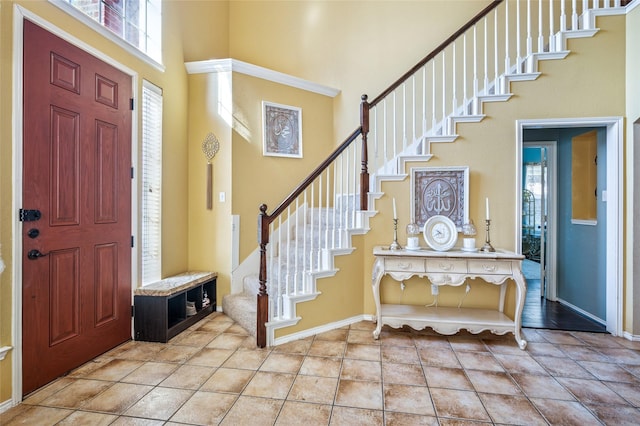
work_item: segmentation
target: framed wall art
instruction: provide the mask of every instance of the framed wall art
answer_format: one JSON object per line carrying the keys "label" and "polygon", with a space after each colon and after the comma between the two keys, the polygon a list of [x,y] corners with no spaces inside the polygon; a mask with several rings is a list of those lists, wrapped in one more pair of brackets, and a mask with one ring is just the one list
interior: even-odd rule
{"label": "framed wall art", "polygon": [[262,103],[263,115],[263,155],[268,156],[278,156],[285,157],[302,158],[302,121],[300,108],[263,101]]}
{"label": "framed wall art", "polygon": [[469,203],[468,195],[469,177],[469,167],[428,167],[424,168],[411,168],[411,204],[412,222],[422,227],[431,216],[442,215],[449,217],[456,225],[458,231],[462,231],[462,226],[469,221],[468,209]]}

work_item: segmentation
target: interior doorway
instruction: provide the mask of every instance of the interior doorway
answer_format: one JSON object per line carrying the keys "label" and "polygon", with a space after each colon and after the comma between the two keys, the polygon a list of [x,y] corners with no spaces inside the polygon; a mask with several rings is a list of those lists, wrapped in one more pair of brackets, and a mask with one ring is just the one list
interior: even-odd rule
{"label": "interior doorway", "polygon": [[531,328],[557,329],[574,331],[605,332],[606,328],[603,324],[579,313],[570,307],[558,301],[557,292],[557,204],[558,184],[557,141],[528,141],[523,142],[522,165],[522,253],[525,257],[523,264],[523,272],[527,280],[527,296],[523,314],[523,326]]}
{"label": "interior doorway", "polygon": [[[619,118],[552,120],[527,120],[518,122],[518,219],[517,246],[528,258],[524,270],[537,271],[537,279],[528,277],[527,305],[534,304],[540,308],[536,319],[539,325],[551,325],[543,328],[561,328],[563,313],[550,308],[556,305],[572,309],[595,325],[593,331],[607,331],[616,335],[621,335],[621,270],[619,255],[621,248],[621,162],[621,122]],[[575,200],[571,201],[571,189],[578,184],[572,180],[571,159],[571,140],[593,129],[600,139],[593,160],[598,163],[599,181],[589,191],[594,200],[594,218],[583,219],[575,216]],[[600,288],[585,290],[580,277],[586,261],[590,267],[597,264],[596,271],[588,274],[599,276],[594,281]],[[565,136],[563,156],[569,156],[569,165],[559,166],[554,158],[554,146],[547,141],[558,143],[560,132]],[[563,289],[560,279],[564,281],[577,277],[578,284]],[[554,318],[552,324],[545,322],[542,314],[544,310]],[[528,156],[527,148],[532,148],[539,158],[531,160]],[[567,255],[567,246],[574,244],[571,257]],[[576,260],[577,268],[567,268],[572,259]],[[584,244],[580,242],[584,235],[591,235]],[[531,287],[536,287],[537,294],[532,296]],[[564,167],[563,175],[553,175]],[[523,314],[523,327],[528,325]],[[595,308],[588,303],[600,303]],[[601,229],[596,231],[596,221]],[[584,256],[593,256],[589,261]],[[568,220],[569,225],[564,224],[564,219]],[[527,268],[527,262],[534,263]]]}

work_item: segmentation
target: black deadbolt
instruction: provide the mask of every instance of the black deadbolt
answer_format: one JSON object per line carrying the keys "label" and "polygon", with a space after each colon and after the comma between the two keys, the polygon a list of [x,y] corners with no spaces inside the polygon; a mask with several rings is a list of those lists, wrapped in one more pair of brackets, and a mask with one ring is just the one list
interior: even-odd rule
{"label": "black deadbolt", "polygon": [[39,229],[33,228],[31,230],[30,228],[28,232],[27,233],[28,237],[32,238],[33,239],[38,237],[40,232]]}

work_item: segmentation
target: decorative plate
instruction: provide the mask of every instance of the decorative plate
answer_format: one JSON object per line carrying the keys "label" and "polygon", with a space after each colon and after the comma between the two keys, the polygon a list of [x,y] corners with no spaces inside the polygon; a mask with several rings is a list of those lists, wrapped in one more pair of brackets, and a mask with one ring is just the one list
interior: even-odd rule
{"label": "decorative plate", "polygon": [[437,215],[429,218],[424,224],[423,233],[425,241],[433,250],[440,251],[446,251],[452,248],[456,244],[458,237],[458,232],[455,223],[448,217],[441,215]]}

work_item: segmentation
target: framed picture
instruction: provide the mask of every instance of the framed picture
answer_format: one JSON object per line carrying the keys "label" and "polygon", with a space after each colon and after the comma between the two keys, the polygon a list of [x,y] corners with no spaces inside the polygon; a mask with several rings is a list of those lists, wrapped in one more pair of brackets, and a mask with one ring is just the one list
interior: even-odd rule
{"label": "framed picture", "polygon": [[462,226],[469,221],[468,210],[469,202],[468,198],[469,174],[469,167],[429,167],[425,168],[411,168],[411,204],[412,222],[422,227],[429,218],[436,215],[443,215],[449,217],[456,225],[458,231],[462,231]]}
{"label": "framed picture", "polygon": [[302,158],[302,121],[300,108],[263,101],[262,103],[263,115],[263,155],[268,156],[278,156],[285,157]]}

